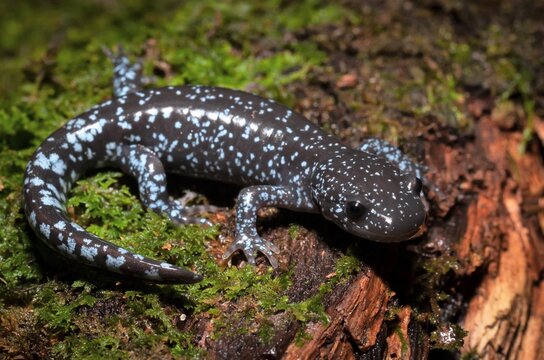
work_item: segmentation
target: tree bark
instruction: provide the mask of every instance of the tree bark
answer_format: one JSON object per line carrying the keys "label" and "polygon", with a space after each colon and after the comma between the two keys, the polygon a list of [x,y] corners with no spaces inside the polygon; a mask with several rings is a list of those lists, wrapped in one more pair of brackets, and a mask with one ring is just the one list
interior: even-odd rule
{"label": "tree bark", "polygon": [[[468,302],[467,310],[462,323],[468,332],[463,351],[473,350],[483,358],[494,359],[541,359],[544,343],[541,338],[544,333],[544,296],[542,278],[544,267],[544,245],[542,235],[542,214],[541,199],[544,189],[544,173],[539,144],[534,144],[533,151],[521,155],[518,149],[522,139],[519,132],[501,131],[490,116],[479,121],[477,139],[484,154],[495,166],[485,184],[489,189],[496,188],[492,194],[488,191],[479,194],[479,198],[486,198],[474,204],[475,210],[468,213],[472,224],[457,246],[458,257],[467,263],[460,273],[469,276],[479,270],[481,279]],[[495,234],[488,236],[490,226],[496,228]]]}

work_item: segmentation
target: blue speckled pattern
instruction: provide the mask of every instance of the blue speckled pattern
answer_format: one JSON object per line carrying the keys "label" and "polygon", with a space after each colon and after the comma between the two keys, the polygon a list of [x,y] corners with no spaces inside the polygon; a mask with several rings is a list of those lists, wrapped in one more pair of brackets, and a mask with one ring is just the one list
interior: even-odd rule
{"label": "blue speckled pattern", "polygon": [[140,91],[139,65],[131,65],[124,56],[113,57],[115,68],[114,89],[117,97],[96,106],[71,120],[45,140],[30,159],[26,170],[24,186],[25,210],[31,227],[51,248],[66,256],[91,265],[131,276],[159,282],[190,283],[201,280],[200,276],[182,268],[132,253],[95,236],[67,218],[65,209],[66,195],[75,181],[90,168],[113,165],[137,179],[141,200],[146,207],[169,217],[175,224],[210,223],[205,219],[197,216],[199,212],[214,211],[214,206],[185,207],[166,193],[166,172],[176,173],[234,183],[244,186],[238,197],[236,208],[236,239],[224,255],[226,259],[241,249],[250,263],[255,263],[255,252],[262,252],[275,267],[277,247],[259,236],[256,229],[257,210],[262,207],[275,206],[299,211],[319,213],[352,234],[374,240],[389,242],[404,240],[416,235],[425,219],[425,212],[420,196],[421,184],[412,171],[401,171],[398,166],[386,160],[374,146],[371,152],[350,149],[293,111],[273,101],[239,91],[213,87],[189,86]]}
{"label": "blue speckled pattern", "polygon": [[420,165],[412,161],[408,156],[403,153],[396,147],[381,139],[373,138],[367,138],[358,148],[358,150],[378,155],[385,158],[390,162],[395,164],[399,168],[400,172],[407,174],[414,174],[418,179],[423,179],[423,166]]}

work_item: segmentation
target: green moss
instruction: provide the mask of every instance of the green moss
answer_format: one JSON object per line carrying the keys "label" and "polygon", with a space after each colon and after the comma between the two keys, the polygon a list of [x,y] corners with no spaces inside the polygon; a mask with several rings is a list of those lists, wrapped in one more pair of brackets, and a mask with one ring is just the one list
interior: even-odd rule
{"label": "green moss", "polygon": [[360,260],[355,256],[347,254],[349,255],[344,255],[340,257],[336,264],[335,275],[333,278],[338,282],[342,280],[346,279],[353,274],[360,270],[361,266]]}
{"label": "green moss", "polygon": [[394,331],[395,331],[401,342],[401,348],[402,354],[406,354],[409,348],[409,345],[407,337],[406,339],[400,327],[396,327]]}
{"label": "green moss", "polygon": [[180,331],[174,324],[174,318],[180,316],[179,310],[166,307],[158,294],[146,294],[136,291],[129,291],[124,294],[128,300],[127,305],[132,318],[139,319],[138,322],[144,320],[146,324],[145,328],[140,328],[138,325],[130,329],[132,342],[135,346],[143,349],[156,347],[160,344],[167,343],[173,355],[194,356],[202,353],[202,351],[196,348],[193,341],[191,332]]}
{"label": "green moss", "polygon": [[465,128],[469,126],[469,121],[467,117],[464,113],[461,107],[464,100],[464,94],[460,92],[454,76],[449,75],[440,76],[434,81],[428,83],[425,89],[426,93],[427,102],[420,110],[422,114],[432,114],[440,118],[444,119],[446,123],[457,128]]}
{"label": "green moss", "polygon": [[325,324],[329,323],[329,318],[325,310],[324,302],[325,296],[331,292],[333,287],[331,283],[325,283],[320,286],[317,294],[305,300],[298,303],[289,304],[289,311],[293,314],[295,318],[303,324],[305,324],[311,321],[319,321]]}
{"label": "green moss", "polygon": [[[467,333],[462,327],[449,321],[443,321],[439,319],[442,312],[442,304],[447,303],[451,295],[450,293],[442,290],[443,282],[447,275],[456,270],[460,265],[456,258],[452,256],[443,255],[437,258],[421,259],[418,261],[417,268],[421,271],[416,280],[417,287],[414,291],[414,298],[420,306],[414,308],[415,318],[430,325],[433,329],[430,334],[431,348],[452,351],[457,351],[463,346],[463,340]],[[426,307],[430,309],[426,311],[419,311]]]}
{"label": "green moss", "polygon": [[90,339],[80,336],[70,335],[63,341],[53,346],[53,354],[57,357],[62,358],[93,359],[131,359],[130,354],[122,350],[121,348],[120,340],[113,335],[105,335]]}
{"label": "green moss", "polygon": [[302,347],[305,343],[311,340],[312,340],[312,338],[311,334],[310,334],[303,329],[303,330],[297,332],[294,342],[298,347]]}
{"label": "green moss", "polygon": [[326,324],[329,320],[325,307],[325,297],[330,294],[334,287],[345,280],[360,269],[361,264],[359,259],[350,255],[344,255],[337,261],[334,276],[327,279],[319,288],[315,295],[305,300],[298,303],[289,304],[288,309],[295,317],[299,321],[304,325],[311,321],[319,321]]}
{"label": "green moss", "polygon": [[37,309],[37,317],[39,322],[54,333],[67,333],[76,329],[74,318],[78,309],[84,306],[91,307],[96,303],[96,298],[90,294],[90,287],[84,287],[81,292],[69,293],[67,288],[53,284],[44,286],[36,295],[33,304]]}
{"label": "green moss", "polygon": [[312,67],[323,61],[324,55],[313,46],[295,46],[291,49],[285,49],[277,51],[272,55],[264,57],[238,51],[229,43],[223,40],[217,40],[214,47],[209,49],[208,45],[196,48],[184,48],[174,47],[163,55],[170,62],[181,66],[176,69],[177,73],[173,78],[168,80],[167,84],[203,84],[242,89],[252,87],[254,91],[287,103],[292,102],[292,97],[283,90],[283,86],[294,81],[304,79]]}
{"label": "green moss", "polygon": [[141,204],[126,185],[120,185],[118,189],[114,189],[110,186],[117,183],[118,179],[123,176],[121,173],[113,172],[105,172],[92,177],[78,181],[67,204],[70,211],[74,211],[73,206],[83,211],[78,211],[77,222],[99,236],[105,238],[118,238],[123,234],[138,226],[138,222],[144,215],[144,211]]}
{"label": "green moss", "polygon": [[420,303],[427,303],[430,307],[430,311],[423,313],[423,318],[435,326],[439,325],[439,318],[441,311],[440,303],[447,299],[449,295],[441,290],[442,281],[448,273],[459,267],[458,261],[452,256],[445,255],[435,258],[419,259],[417,267],[421,271],[416,280],[418,290],[413,293]]}
{"label": "green moss", "polygon": [[4,150],[0,159],[0,305],[6,297],[17,298],[18,294],[24,295],[18,285],[40,281],[41,273],[39,267],[34,263],[34,259],[31,253],[31,239],[25,219],[20,207],[22,200],[22,176],[29,152],[25,151]]}
{"label": "green moss", "polygon": [[[131,354],[139,349],[153,349],[158,353],[169,353],[174,356],[197,356],[203,354],[201,349],[196,348],[193,342],[191,332],[181,331],[175,326],[175,319],[184,315],[178,310],[165,305],[158,294],[135,291],[127,291],[120,293],[97,289],[83,281],[76,281],[70,288],[63,284],[52,282],[39,289],[32,305],[37,309],[36,316],[37,325],[49,333],[50,337],[56,339],[55,344],[51,350],[54,355],[63,358],[100,358],[107,354],[111,357],[126,358],[134,358]],[[118,314],[104,317],[103,311],[108,311],[109,308]]]}
{"label": "green moss", "polygon": [[295,240],[300,234],[302,230],[302,228],[298,225],[295,224],[291,224],[288,229],[288,233],[291,239]]}
{"label": "green moss", "polygon": [[[458,83],[458,81],[453,74],[445,74],[440,70],[436,71],[432,71],[415,66],[410,69],[412,79],[395,88],[394,92],[398,100],[406,110],[415,112],[416,115],[422,117],[427,116],[431,116],[444,123],[455,128],[458,128],[466,131],[471,129],[472,125],[471,121],[464,110],[464,105],[465,95]],[[413,100],[416,99],[415,105]]]}
{"label": "green moss", "polygon": [[537,96],[533,88],[534,79],[530,72],[525,69],[522,65],[516,65],[508,59],[500,58],[495,64],[495,70],[503,85],[500,89],[503,90],[499,98],[502,103],[515,96],[521,97],[521,103],[524,113],[525,122],[521,141],[519,147],[519,152],[524,153],[528,144],[532,138],[534,133],[534,123],[536,99]]}
{"label": "green moss", "polygon": [[270,342],[275,334],[275,326],[272,322],[265,319],[264,319],[261,324],[258,331],[259,338],[262,342],[266,344],[270,343]]}

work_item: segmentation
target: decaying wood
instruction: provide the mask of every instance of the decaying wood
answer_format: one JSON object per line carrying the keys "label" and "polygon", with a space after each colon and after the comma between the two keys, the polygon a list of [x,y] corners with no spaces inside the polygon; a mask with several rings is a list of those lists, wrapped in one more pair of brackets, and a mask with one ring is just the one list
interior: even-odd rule
{"label": "decaying wood", "polygon": [[345,292],[337,297],[339,302],[329,307],[329,315],[332,321],[327,325],[315,324],[308,330],[311,340],[300,347],[295,344],[290,345],[285,355],[284,359],[311,359],[320,358],[331,359],[354,358],[354,348],[362,352],[369,350],[376,342],[377,336],[380,331],[390,295],[384,282],[374,273],[366,274],[361,272]]}
{"label": "decaying wood", "polygon": [[[492,117],[480,120],[478,130],[480,145],[486,156],[494,162],[497,174],[509,173],[500,189],[500,194],[494,194],[493,200],[497,201],[494,207],[500,213],[493,225],[499,228],[499,233],[488,239],[465,236],[459,244],[458,250],[463,259],[471,258],[475,248],[492,250],[476,252],[483,255],[479,264],[471,263],[472,268],[476,266],[483,272],[482,280],[469,302],[467,312],[464,318],[464,327],[469,331],[464,350],[474,350],[484,358],[538,359],[544,347],[542,336],[544,334],[542,296],[543,245],[541,232],[537,223],[523,215],[524,199],[536,199],[544,193],[544,172],[540,154],[530,153],[522,155],[518,151],[522,136],[517,132],[501,132],[494,123]],[[480,226],[490,224],[481,218],[475,220],[483,222]]]}

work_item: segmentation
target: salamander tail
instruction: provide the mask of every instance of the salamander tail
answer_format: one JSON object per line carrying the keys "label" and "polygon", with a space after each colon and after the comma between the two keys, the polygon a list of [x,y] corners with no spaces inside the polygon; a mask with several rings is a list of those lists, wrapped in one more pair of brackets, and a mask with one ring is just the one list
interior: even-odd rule
{"label": "salamander tail", "polygon": [[77,176],[69,176],[66,164],[55,152],[48,152],[38,149],[30,161],[26,171],[24,187],[24,204],[27,217],[31,226],[36,233],[49,247],[65,256],[90,265],[125,275],[161,283],[178,283],[189,284],[203,280],[201,276],[190,271],[165,262],[157,261],[129,251],[106,241],[88,232],[66,216],[65,206],[66,196],[71,184]]}

